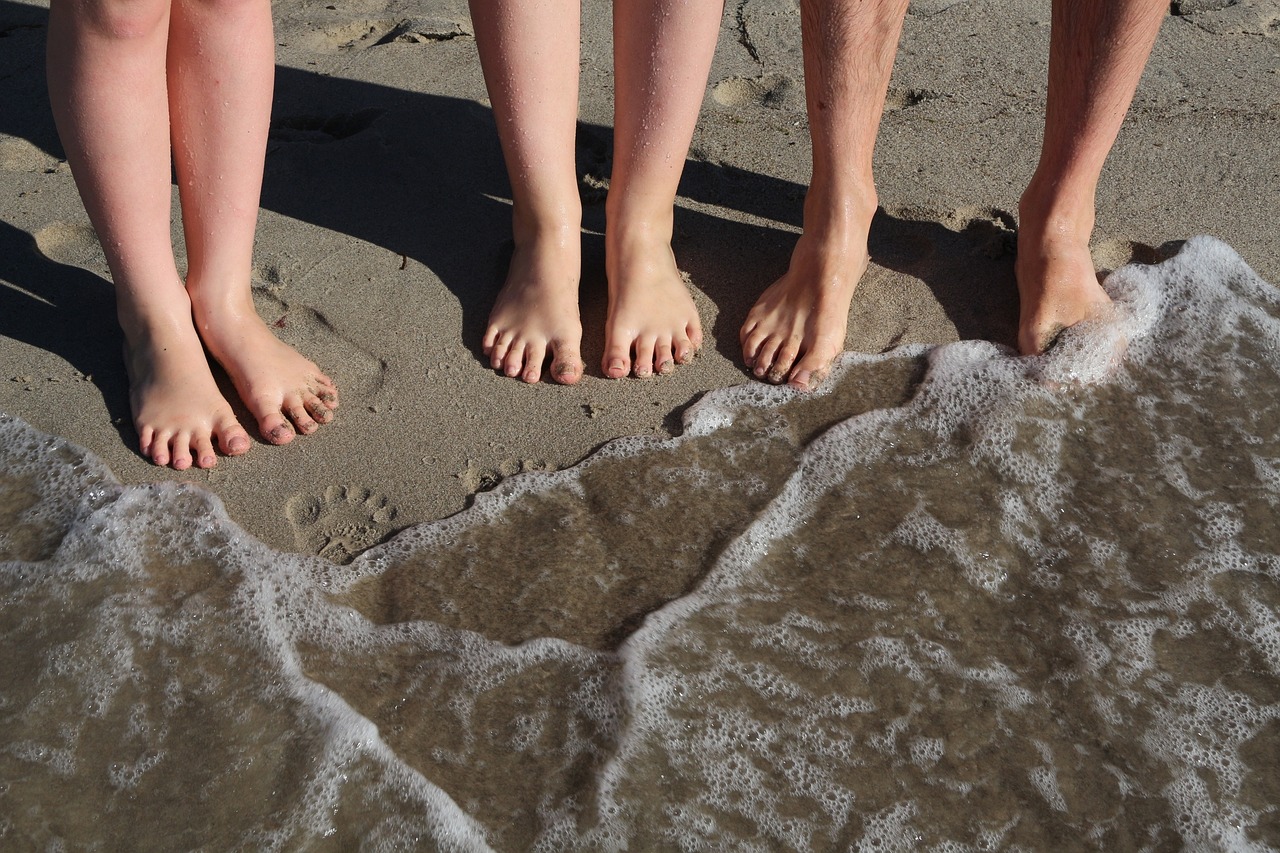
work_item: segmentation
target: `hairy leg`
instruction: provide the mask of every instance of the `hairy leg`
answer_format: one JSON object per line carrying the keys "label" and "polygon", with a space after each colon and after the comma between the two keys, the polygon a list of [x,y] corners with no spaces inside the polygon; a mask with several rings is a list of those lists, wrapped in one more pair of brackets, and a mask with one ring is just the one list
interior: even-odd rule
{"label": "hairy leg", "polygon": [[129,374],[131,406],[142,454],[159,465],[210,467],[216,463],[214,445],[229,456],[247,451],[252,443],[217,388],[193,323],[191,305],[177,270],[170,240],[170,157],[166,78],[166,52],[169,11],[168,0],[55,0],[51,3],[48,48],[48,81],[54,116],[84,204],[101,242],[112,273]]}
{"label": "hairy leg", "polygon": [[331,420],[338,403],[336,386],[314,364],[277,339],[254,310],[251,287],[253,238],[257,219],[271,103],[274,65],[270,0],[172,0],[168,57],[170,106],[174,159],[178,179],[189,261],[186,287],[191,299],[197,330],[210,352],[226,370],[242,400],[256,419],[261,437],[277,445],[289,442],[297,432],[308,433]]}
{"label": "hairy leg", "polygon": [[581,267],[581,203],[578,191],[574,154],[578,89],[578,34],[580,11],[578,0],[473,0],[471,6],[478,48],[512,188],[514,250],[507,278],[490,316],[482,345],[493,368],[531,383],[539,381],[545,359],[551,356],[551,378],[566,385],[576,383],[583,374],[578,296]]}
{"label": "hairy leg", "polygon": [[764,292],[749,314],[740,334],[745,362],[758,377],[808,390],[822,381],[835,357],[843,350],[852,295],[869,262],[867,239],[877,204],[872,168],[874,146],[908,0],[801,0],[807,103],[813,151],[813,176],[804,205],[804,231],[793,252],[788,272]]}
{"label": "hairy leg", "polygon": [[1096,187],[1106,158],[1114,144],[1168,5],[1158,0],[1054,0],[1045,131],[1039,165],[1021,200],[1016,271],[1021,301],[1018,347],[1025,355],[1044,351],[1062,330],[1092,315],[1111,302],[1097,280],[1087,244],[1094,225]]}
{"label": "hairy leg", "polygon": [[676,364],[690,361],[703,340],[698,313],[677,266],[671,247],[675,196],[703,98],[724,4],[670,0],[616,0],[614,6],[615,79],[616,83],[614,163],[606,209],[606,272],[610,289],[602,369],[608,378],[671,372]]}

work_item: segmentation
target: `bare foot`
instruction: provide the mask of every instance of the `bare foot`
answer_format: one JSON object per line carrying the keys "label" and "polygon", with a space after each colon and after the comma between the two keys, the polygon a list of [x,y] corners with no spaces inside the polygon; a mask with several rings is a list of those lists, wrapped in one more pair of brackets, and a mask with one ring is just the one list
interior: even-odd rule
{"label": "bare foot", "polygon": [[1111,300],[1099,283],[1088,247],[1088,229],[1045,229],[1032,222],[1019,229],[1015,271],[1020,297],[1018,348],[1023,355],[1043,353],[1064,330],[1082,321],[1104,314],[1111,304]]}
{"label": "bare foot", "polygon": [[257,314],[246,289],[245,297],[218,304],[193,301],[196,326],[205,345],[230,376],[243,402],[257,420],[261,436],[271,444],[283,445],[292,440],[296,433],[311,434],[322,424],[330,422],[339,403],[336,385],[310,361],[276,338]]}
{"label": "bare foot", "polygon": [[220,392],[211,373],[204,350],[187,313],[177,317],[146,324],[139,322],[124,322],[126,336],[125,361],[130,383],[130,401],[142,455],[158,465],[185,471],[194,463],[198,468],[210,468],[217,464],[214,442],[222,453],[232,456],[246,452],[252,446],[249,436],[237,420],[230,405]]}
{"label": "bare foot", "polygon": [[775,383],[785,382],[801,390],[811,390],[823,381],[834,359],[843,350],[852,295],[869,264],[866,239],[870,221],[867,216],[866,227],[855,228],[848,238],[822,239],[807,230],[800,238],[793,252],[788,272],[764,292],[749,313],[740,333],[745,363],[756,377]]}
{"label": "bare foot", "polygon": [[557,382],[569,385],[577,383],[583,375],[584,367],[580,352],[582,331],[578,308],[579,279],[581,262],[579,229],[567,230],[555,237],[528,241],[524,248],[518,240],[506,281],[496,300],[482,344],[492,367],[510,377],[518,377],[528,383],[538,383],[547,355],[552,357],[550,376]]}
{"label": "bare foot", "polygon": [[667,238],[635,233],[618,239],[607,233],[606,266],[609,289],[609,302],[602,370],[607,378],[622,378],[630,373],[639,378],[671,373],[677,364],[689,364],[702,344],[703,336],[697,309],[681,276]]}

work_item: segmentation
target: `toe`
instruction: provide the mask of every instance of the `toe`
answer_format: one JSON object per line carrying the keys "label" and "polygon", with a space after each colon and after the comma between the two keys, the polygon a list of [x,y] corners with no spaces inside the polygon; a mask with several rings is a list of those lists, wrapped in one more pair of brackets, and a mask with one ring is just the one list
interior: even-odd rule
{"label": "toe", "polygon": [[510,346],[510,336],[504,334],[496,337],[494,341],[485,347],[485,352],[489,355],[491,367],[496,370],[501,370],[509,352]]}
{"label": "toe", "polygon": [[753,374],[758,378],[763,378],[773,370],[774,361],[779,348],[780,342],[777,338],[767,337],[756,348],[750,362]]}
{"label": "toe", "polygon": [[551,376],[558,383],[569,385],[575,384],[581,379],[584,369],[584,364],[577,346],[563,343],[553,344],[554,357],[551,369]]}
{"label": "toe", "polygon": [[829,371],[833,358],[822,352],[814,351],[807,354],[797,362],[788,379],[788,384],[801,390],[812,390],[822,383]]}
{"label": "toe", "polygon": [[773,383],[780,384],[786,380],[799,353],[799,341],[795,339],[788,339],[779,348],[773,358],[773,363],[767,373],[768,380]]}
{"label": "toe", "polygon": [[295,427],[296,431],[304,435],[313,433],[319,426],[312,418],[308,412],[300,394],[293,394],[285,398],[282,410]]}
{"label": "toe", "polygon": [[523,373],[521,379],[530,385],[540,381],[542,367],[546,354],[546,346],[541,344],[530,344],[526,350]]}
{"label": "toe", "polygon": [[607,346],[602,361],[602,369],[605,375],[610,378],[622,378],[626,376],[631,368],[629,347],[630,341],[623,344],[611,344]]}
{"label": "toe", "polygon": [[265,440],[274,445],[283,445],[291,442],[297,433],[282,412],[276,411],[268,414],[259,420],[260,433]]}
{"label": "toe", "polygon": [[521,374],[525,363],[525,347],[521,344],[517,343],[506,348],[505,356],[501,363],[501,368],[504,375],[508,377],[515,377]]}
{"label": "toe", "polygon": [[668,340],[659,339],[655,348],[654,359],[654,367],[656,372],[661,375],[667,375],[673,372],[675,367],[675,359],[671,342]]}
{"label": "toe", "polygon": [[220,423],[214,431],[218,439],[218,445],[222,452],[229,456],[241,455],[249,450],[251,446],[251,439],[240,423],[232,417],[227,417]]}
{"label": "toe", "polygon": [[210,435],[200,435],[194,443],[195,447],[195,464],[200,468],[205,469],[214,467],[217,463],[217,458]]}
{"label": "toe", "polygon": [[171,433],[162,430],[152,432],[148,447],[147,454],[153,463],[159,466],[167,466],[171,458],[169,445],[173,437]]}
{"label": "toe", "polygon": [[632,373],[639,378],[648,378],[653,372],[656,341],[653,337],[638,338],[635,344],[635,359],[633,364]]}
{"label": "toe", "polygon": [[180,471],[185,470],[191,466],[192,460],[190,450],[192,442],[192,438],[190,433],[183,431],[175,434],[170,441],[170,464],[173,469]]}
{"label": "toe", "polygon": [[332,421],[334,416],[333,410],[327,407],[321,398],[314,394],[304,395],[303,405],[307,412],[313,420],[321,424],[326,424]]}

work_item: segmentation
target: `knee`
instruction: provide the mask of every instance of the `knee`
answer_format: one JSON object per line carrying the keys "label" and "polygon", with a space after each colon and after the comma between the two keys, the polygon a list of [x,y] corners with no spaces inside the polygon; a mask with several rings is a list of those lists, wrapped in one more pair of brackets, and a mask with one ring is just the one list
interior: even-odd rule
{"label": "knee", "polygon": [[74,19],[80,26],[112,40],[125,41],[139,39],[154,35],[157,31],[167,26],[169,0],[60,0],[54,0],[55,5],[61,6],[67,18]]}
{"label": "knee", "polygon": [[203,14],[215,15],[222,19],[230,19],[243,15],[270,14],[270,0],[184,0],[185,4]]}

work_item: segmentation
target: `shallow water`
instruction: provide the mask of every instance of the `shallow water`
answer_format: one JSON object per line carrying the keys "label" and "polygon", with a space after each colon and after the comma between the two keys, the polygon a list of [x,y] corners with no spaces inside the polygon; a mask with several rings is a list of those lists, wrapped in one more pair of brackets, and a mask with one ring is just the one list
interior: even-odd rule
{"label": "shallow water", "polygon": [[1046,357],[1025,359],[980,341],[845,359],[823,395],[803,397],[757,384],[713,393],[692,408],[678,440],[621,439],[570,471],[509,478],[460,516],[411,529],[345,566],[271,550],[234,527],[214,495],[186,486],[122,487],[89,453],[0,417],[0,631],[9,657],[0,675],[0,843],[7,849],[102,846],[141,849],[647,849],[1264,849],[1280,843],[1280,296],[1223,244],[1199,237],[1163,265],[1126,267],[1109,278],[1117,316],[1080,327]]}

